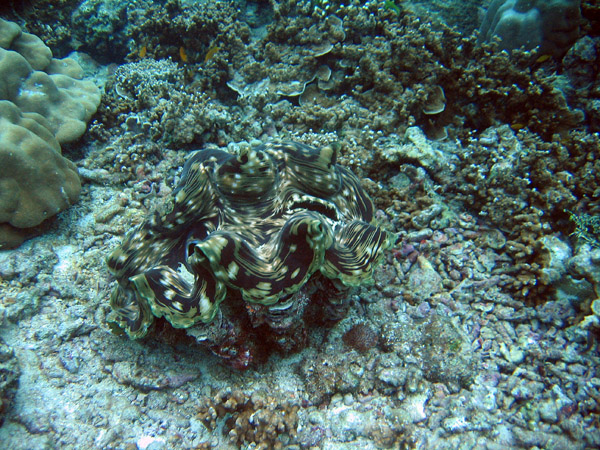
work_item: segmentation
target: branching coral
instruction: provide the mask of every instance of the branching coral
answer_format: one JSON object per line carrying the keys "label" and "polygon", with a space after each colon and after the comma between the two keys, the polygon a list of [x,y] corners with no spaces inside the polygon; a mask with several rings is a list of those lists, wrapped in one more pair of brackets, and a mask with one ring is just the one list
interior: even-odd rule
{"label": "branching coral", "polygon": [[551,285],[544,273],[549,257],[547,243],[543,237],[557,231],[570,235],[572,228],[567,219],[566,209],[572,209],[576,206],[594,211],[598,209],[597,200],[598,175],[593,169],[598,151],[598,137],[573,132],[561,142],[545,143],[532,134],[520,132],[518,136],[506,126],[485,133],[467,148],[458,174],[459,180],[452,189],[457,197],[488,222],[507,232],[506,252],[514,263],[495,268],[498,274],[510,275],[501,284],[520,296],[540,301]]}

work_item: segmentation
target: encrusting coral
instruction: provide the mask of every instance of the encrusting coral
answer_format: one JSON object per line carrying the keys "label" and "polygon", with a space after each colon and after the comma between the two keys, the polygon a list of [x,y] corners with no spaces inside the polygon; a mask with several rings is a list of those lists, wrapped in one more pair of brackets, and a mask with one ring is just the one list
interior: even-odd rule
{"label": "encrusting coral", "polygon": [[[229,300],[221,307],[223,300],[241,296],[253,326],[266,325],[277,332],[280,340],[301,335],[302,314],[312,294],[303,288],[316,272],[333,281],[334,287],[355,286],[370,278],[374,266],[387,248],[393,244],[393,236],[375,225],[373,205],[353,174],[336,163],[336,150],[332,145],[317,149],[301,144],[287,142],[268,144],[234,155],[211,149],[197,152],[186,162],[180,184],[174,191],[169,205],[127,235],[123,243],[108,258],[108,267],[119,282],[111,297],[112,321],[134,338],[145,337],[156,317],[163,317],[176,328],[183,328],[233,365],[246,368],[253,356],[249,347],[240,352],[239,315],[227,312],[236,305]],[[288,349],[295,347],[294,342],[280,345]],[[334,295],[323,303],[336,302]]]}

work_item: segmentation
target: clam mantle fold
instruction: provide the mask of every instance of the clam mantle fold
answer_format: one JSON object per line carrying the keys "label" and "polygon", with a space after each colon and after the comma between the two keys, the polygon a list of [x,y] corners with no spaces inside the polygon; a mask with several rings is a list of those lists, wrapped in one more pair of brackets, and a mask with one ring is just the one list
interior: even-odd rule
{"label": "clam mantle fold", "polygon": [[219,347],[218,337],[208,331],[211,325],[230,330],[220,333],[231,336],[233,327],[224,326],[224,309],[230,301],[243,305],[255,315],[258,310],[264,317],[258,322],[273,324],[277,315],[280,329],[287,311],[297,315],[300,291],[314,275],[332,280],[335,286],[355,286],[370,278],[375,265],[385,250],[393,244],[393,235],[374,224],[372,201],[361,187],[356,175],[336,164],[336,151],[334,145],[318,149],[292,142],[279,142],[262,145],[234,155],[218,150],[196,151],[185,164],[180,182],[162,213],[158,211],[127,235],[120,247],[114,250],[106,262],[119,283],[111,296],[112,313],[110,319],[134,339],[146,335],[155,318],[163,317],[175,328],[201,327],[201,339]]}

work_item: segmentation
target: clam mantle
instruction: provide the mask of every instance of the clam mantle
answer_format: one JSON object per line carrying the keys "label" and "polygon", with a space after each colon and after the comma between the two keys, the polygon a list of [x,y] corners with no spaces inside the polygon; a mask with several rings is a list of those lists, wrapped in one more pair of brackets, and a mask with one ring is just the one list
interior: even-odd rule
{"label": "clam mantle", "polygon": [[254,327],[265,324],[278,333],[297,326],[309,297],[304,286],[318,278],[337,289],[358,285],[371,278],[373,269],[385,250],[393,244],[394,236],[375,224],[373,203],[360,185],[358,178],[345,168],[336,164],[336,150],[333,145],[318,149],[294,142],[275,142],[246,150],[236,155],[217,150],[196,151],[185,164],[180,182],[162,212],[157,211],[146,221],[131,231],[107,259],[108,268],[118,281],[111,298],[112,312],[109,319],[133,338],[145,337],[156,318],[164,317],[174,328],[183,328],[218,354],[227,358],[229,350],[222,347],[241,339],[240,303]]}

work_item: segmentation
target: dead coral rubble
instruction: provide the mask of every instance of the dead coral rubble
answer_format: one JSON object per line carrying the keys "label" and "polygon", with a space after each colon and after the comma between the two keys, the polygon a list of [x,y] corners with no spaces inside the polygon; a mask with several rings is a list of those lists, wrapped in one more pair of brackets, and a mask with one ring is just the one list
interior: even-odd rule
{"label": "dead coral rubble", "polygon": [[547,143],[531,133],[523,132],[515,134],[508,126],[495,129],[489,129],[467,147],[457,174],[459,181],[451,186],[452,196],[466,205],[481,218],[507,232],[507,241],[504,248],[512,263],[503,268],[498,268],[496,273],[509,275],[503,283],[518,296],[540,302],[554,281],[543,274],[548,266],[550,258],[547,238],[558,231],[568,235],[572,230],[566,211],[574,208],[593,213],[597,208],[598,186],[600,182],[598,168],[598,136],[574,132],[561,140]]}
{"label": "dead coral rubble", "polygon": [[254,394],[250,396],[241,391],[234,391],[226,388],[217,392],[210,398],[206,398],[199,408],[198,418],[204,423],[207,428],[213,431],[221,427],[231,443],[239,446],[252,444],[256,450],[281,449],[292,443],[297,431],[299,405],[293,402],[279,402],[273,396]]}

